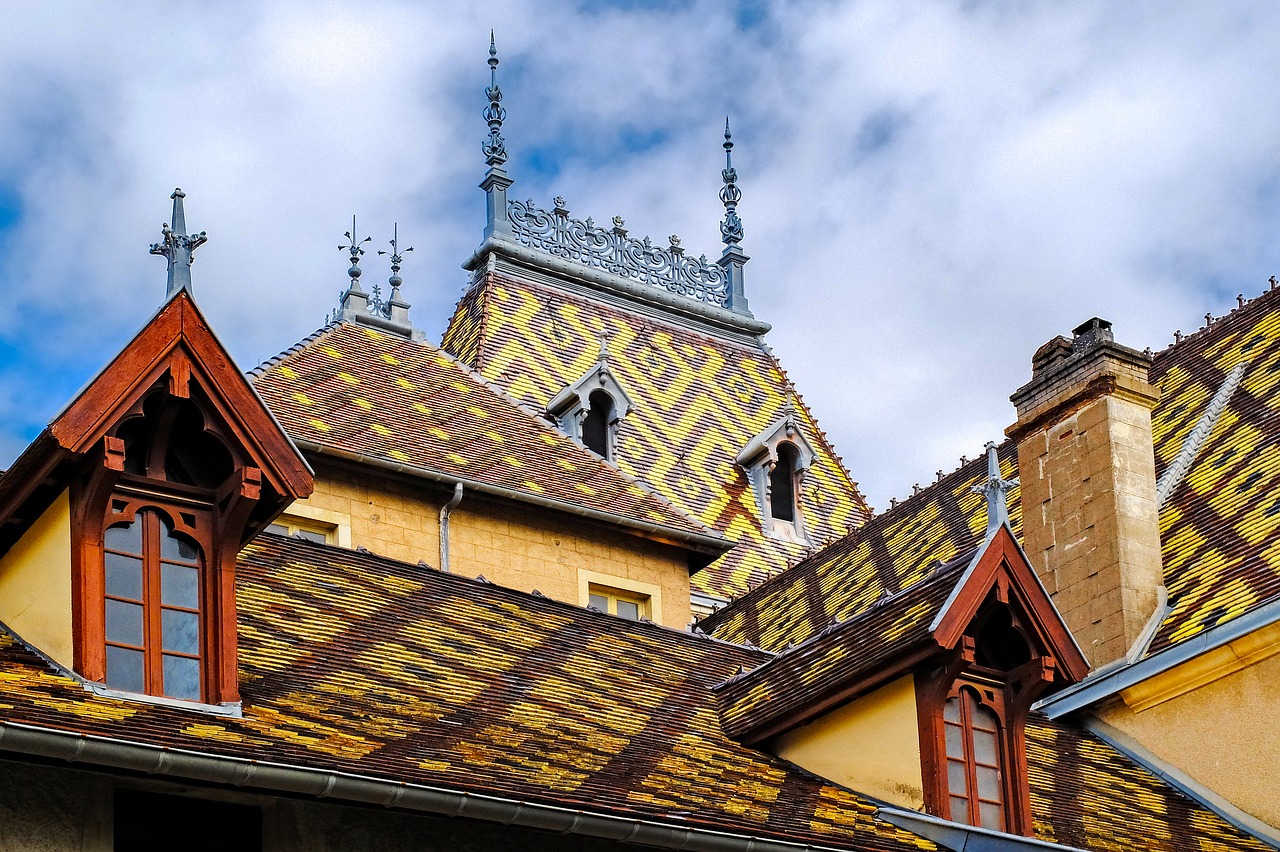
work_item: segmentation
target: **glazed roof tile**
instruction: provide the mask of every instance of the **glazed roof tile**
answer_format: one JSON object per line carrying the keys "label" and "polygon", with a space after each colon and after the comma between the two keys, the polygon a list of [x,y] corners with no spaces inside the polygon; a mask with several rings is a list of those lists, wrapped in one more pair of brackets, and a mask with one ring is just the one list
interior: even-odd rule
{"label": "glazed roof tile", "polygon": [[[1162,396],[1152,415],[1157,477],[1164,474],[1232,369],[1247,361],[1245,373],[1191,464],[1160,513],[1164,571],[1171,609],[1147,650],[1153,653],[1252,610],[1280,595],[1280,445],[1280,290],[1272,290],[1155,356],[1151,376]],[[947,560],[977,544],[986,521],[983,500],[968,489],[986,477],[980,461],[975,460],[741,599],[703,621],[703,626],[724,638],[772,649],[801,642],[835,618],[854,617],[884,592],[919,581],[921,567],[929,558]],[[999,448],[1003,477],[1017,476],[1016,451],[1008,440]],[[1021,496],[1016,488],[1009,499],[1014,532],[1021,533]]]}
{"label": "glazed roof tile", "polygon": [[558,392],[581,377],[596,361],[601,333],[607,333],[611,371],[637,405],[618,427],[618,466],[649,485],[675,505],[740,544],[693,578],[694,590],[721,597],[736,595],[811,553],[809,546],[763,535],[755,495],[733,458],[790,404],[817,456],[805,479],[802,498],[810,540],[822,542],[844,534],[870,516],[863,497],[771,351],[760,340],[736,340],[701,333],[677,322],[666,322],[547,286],[489,273],[461,299],[441,343],[444,348],[532,408],[541,411]]}
{"label": "glazed roof tile", "polygon": [[[721,729],[712,688],[742,666],[756,666],[769,656],[758,651],[613,617],[405,563],[289,538],[263,535],[243,552],[237,575],[242,718],[215,716],[91,693],[6,634],[0,633],[0,720],[220,756],[255,759],[268,752],[275,763],[502,796],[610,814],[800,842],[872,850],[932,849],[932,844],[873,819],[876,802],[732,741]],[[1094,848],[1174,850],[1265,849],[1084,733],[1035,718],[1028,724],[1033,811],[1039,836]]]}
{"label": "glazed roof tile", "polygon": [[717,687],[726,734],[736,737],[809,706],[833,688],[877,671],[883,664],[933,640],[929,627],[963,574],[970,553],[940,568],[902,593],[884,597],[850,620],[834,622],[819,634]]}
{"label": "glazed roof tile", "polygon": [[[986,531],[985,498],[971,490],[987,478],[985,458],[978,457],[889,511],[876,515],[863,526],[801,562],[787,572],[761,585],[748,595],[702,621],[703,628],[729,640],[754,644],[775,651],[790,643],[801,644],[824,629],[834,619],[846,622],[871,609],[882,596],[906,590],[931,576],[940,563],[948,563],[978,547]],[[1003,478],[1016,476],[1016,453],[1008,443],[999,450]],[[1022,520],[1018,487],[1009,492],[1010,521],[1015,534],[1020,534]]]}
{"label": "glazed roof tile", "polygon": [[715,537],[715,532],[535,416],[436,347],[353,324],[330,326],[255,371],[254,386],[295,440],[502,487],[537,498],[545,498],[681,533]]}

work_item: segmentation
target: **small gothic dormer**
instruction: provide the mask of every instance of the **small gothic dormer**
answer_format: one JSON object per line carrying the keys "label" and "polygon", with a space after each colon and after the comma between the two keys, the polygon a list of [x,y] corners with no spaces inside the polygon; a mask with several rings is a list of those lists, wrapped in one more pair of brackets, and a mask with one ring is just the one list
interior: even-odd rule
{"label": "small gothic dormer", "polygon": [[630,398],[614,376],[610,367],[606,339],[602,337],[597,360],[586,373],[551,399],[547,407],[547,415],[557,423],[561,430],[606,460],[616,461],[618,425],[634,408]]}
{"label": "small gothic dormer", "polygon": [[795,411],[788,405],[776,420],[750,440],[734,461],[742,469],[754,490],[764,532],[772,536],[802,542],[807,541],[800,498],[804,474],[815,458],[815,453],[799,428]]}
{"label": "small gothic dormer", "polygon": [[235,560],[242,546],[270,523],[292,501],[311,494],[311,470],[210,330],[191,296],[189,268],[193,239],[182,233],[181,196],[175,192],[175,228],[165,227],[170,276],[169,298],[159,312],[19,457],[13,468],[32,474],[0,479],[0,622],[96,688],[169,700],[224,704],[237,701]]}

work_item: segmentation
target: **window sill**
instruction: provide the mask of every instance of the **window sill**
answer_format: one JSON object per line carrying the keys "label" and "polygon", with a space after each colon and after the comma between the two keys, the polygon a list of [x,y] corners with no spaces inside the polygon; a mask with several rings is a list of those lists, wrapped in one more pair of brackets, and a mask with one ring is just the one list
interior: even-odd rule
{"label": "window sill", "polygon": [[100,683],[86,681],[76,675],[72,675],[81,681],[86,690],[100,696],[156,705],[202,713],[235,718],[242,718],[242,706],[240,702],[213,704],[114,689]]}

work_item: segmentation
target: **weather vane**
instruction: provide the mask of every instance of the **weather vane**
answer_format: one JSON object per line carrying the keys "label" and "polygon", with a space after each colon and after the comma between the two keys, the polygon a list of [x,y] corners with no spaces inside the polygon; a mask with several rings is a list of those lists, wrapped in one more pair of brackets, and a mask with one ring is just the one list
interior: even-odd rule
{"label": "weather vane", "polygon": [[338,246],[339,251],[347,251],[350,255],[351,265],[348,271],[351,281],[350,289],[359,292],[359,280],[362,270],[358,267],[360,256],[366,252],[362,247],[364,243],[370,242],[372,238],[367,236],[362,240],[357,241],[356,235],[356,217],[353,213],[351,230],[343,233],[347,240],[347,244]]}
{"label": "weather vane", "polygon": [[393,238],[389,243],[391,247],[390,252],[379,250],[378,255],[389,255],[392,274],[388,281],[391,287],[390,301],[400,301],[400,293],[399,289],[403,281],[399,274],[404,254],[414,251],[413,247],[409,247],[401,252],[398,247],[398,223],[394,223],[393,228]]}

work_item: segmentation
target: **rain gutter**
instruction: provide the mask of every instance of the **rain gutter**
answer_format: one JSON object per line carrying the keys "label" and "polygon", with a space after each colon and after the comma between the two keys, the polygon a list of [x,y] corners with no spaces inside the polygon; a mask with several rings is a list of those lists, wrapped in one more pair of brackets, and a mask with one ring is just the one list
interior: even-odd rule
{"label": "rain gutter", "polygon": [[627,517],[507,487],[442,473],[425,467],[393,461],[301,439],[295,442],[303,450],[375,467],[396,473],[440,483],[453,490],[460,483],[468,490],[523,502],[558,511],[577,515],[611,525],[631,529],[663,542],[682,546],[687,549],[717,557],[731,549],[735,544],[719,535],[691,532],[664,525]]}
{"label": "rain gutter", "polygon": [[307,768],[123,741],[100,736],[66,732],[19,723],[0,723],[0,751],[118,770],[131,771],[263,791],[373,805],[556,832],[602,838],[614,841],[689,852],[845,852],[854,847],[821,846],[665,823],[649,819],[609,815],[509,798],[395,781],[330,770]]}

